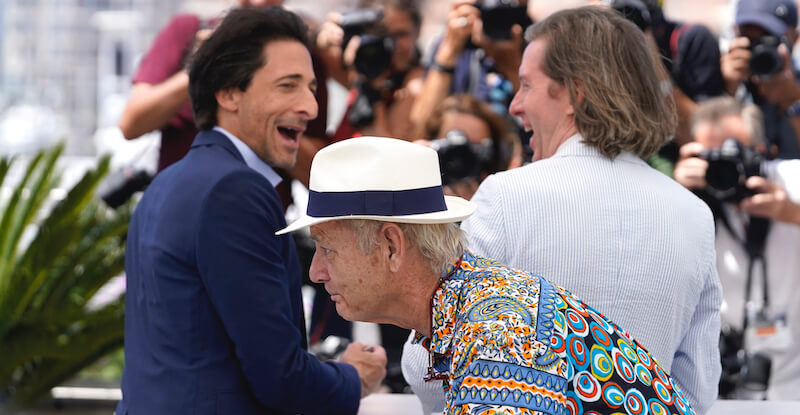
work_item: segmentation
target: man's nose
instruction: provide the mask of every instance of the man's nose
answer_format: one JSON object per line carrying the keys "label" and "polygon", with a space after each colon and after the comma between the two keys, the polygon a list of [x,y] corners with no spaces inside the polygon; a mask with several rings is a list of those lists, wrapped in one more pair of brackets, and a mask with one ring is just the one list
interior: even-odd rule
{"label": "man's nose", "polygon": [[514,116],[521,116],[522,112],[521,113],[520,102],[518,101],[522,100],[518,97],[520,96],[520,92],[518,90],[517,92],[514,96],[509,106],[509,114],[513,115]]}
{"label": "man's nose", "polygon": [[318,112],[318,105],[315,93],[310,90],[307,90],[300,99],[296,108],[296,112],[298,112],[306,120],[312,120],[317,118]]}
{"label": "man's nose", "polygon": [[325,268],[324,261],[319,253],[315,251],[311,264],[309,271],[309,277],[313,282],[318,283],[322,283],[328,280],[327,273]]}

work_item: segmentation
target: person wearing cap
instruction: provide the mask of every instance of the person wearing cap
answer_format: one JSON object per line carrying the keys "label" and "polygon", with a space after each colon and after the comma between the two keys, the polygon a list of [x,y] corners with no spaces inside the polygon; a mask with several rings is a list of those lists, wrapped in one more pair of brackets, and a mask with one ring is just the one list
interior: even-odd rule
{"label": "person wearing cap", "polygon": [[660,364],[668,370],[698,413],[706,413],[715,401],[721,368],[719,349],[721,287],[715,266],[714,223],[711,211],[698,197],[665,175],[647,165],[644,160],[671,138],[676,124],[675,108],[662,94],[656,69],[661,63],[651,54],[642,31],[611,9],[595,6],[560,11],[537,23],[528,32],[529,43],[524,52],[520,72],[521,86],[509,109],[533,133],[529,144],[534,150],[533,163],[485,178],[471,201],[477,205],[476,212],[462,223],[475,253],[502,261],[513,267],[547,277],[597,308],[645,345]]}
{"label": "person wearing cap", "polygon": [[[800,158],[800,77],[791,59],[792,47],[797,40],[798,9],[794,0],[740,0],[737,5],[735,17],[735,30],[737,37],[731,41],[727,53],[722,54],[721,67],[727,93],[742,100],[755,103],[763,111],[766,143],[772,154],[783,159]],[[764,45],[766,41],[772,44],[765,49],[766,53],[760,55],[764,58],[753,59],[756,45]]]}
{"label": "person wearing cap", "polygon": [[126,248],[125,366],[122,381],[122,397],[116,415],[235,414],[357,414],[360,399],[378,386],[385,374],[385,350],[353,343],[344,351],[341,362],[322,362],[307,352],[299,267],[293,240],[272,235],[285,225],[282,206],[274,186],[279,179],[272,167],[290,167],[295,163],[301,134],[318,109],[314,96],[316,83],[306,39],[307,29],[298,16],[279,7],[264,9],[243,8],[231,11],[197,51],[189,70],[189,91],[196,124],[200,131],[187,155],[157,176],[141,198],[130,224]]}
{"label": "person wearing cap", "polygon": [[543,277],[527,273],[472,253],[457,223],[474,213],[475,205],[462,198],[444,195],[436,150],[427,147],[386,137],[359,137],[334,144],[319,151],[312,162],[307,214],[277,233],[281,234],[308,227],[317,247],[310,271],[311,280],[324,284],[341,316],[349,320],[388,323],[415,330],[415,339],[427,350],[426,380],[444,382],[444,414],[515,413],[583,414],[617,412],[695,414],[677,384],[641,343],[594,308]]}

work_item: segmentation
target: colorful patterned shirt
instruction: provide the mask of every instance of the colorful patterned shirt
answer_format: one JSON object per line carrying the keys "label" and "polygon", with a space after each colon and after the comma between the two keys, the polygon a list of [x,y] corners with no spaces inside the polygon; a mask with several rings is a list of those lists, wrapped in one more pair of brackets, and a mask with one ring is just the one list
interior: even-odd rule
{"label": "colorful patterned shirt", "polygon": [[622,329],[564,289],[534,275],[530,275],[465,251],[460,260],[446,270],[432,298],[432,337],[427,339],[417,333],[416,340],[429,349],[431,358],[430,377],[445,380],[445,414],[550,414],[554,415],[581,414],[694,414],[685,397],[662,368],[641,345]]}

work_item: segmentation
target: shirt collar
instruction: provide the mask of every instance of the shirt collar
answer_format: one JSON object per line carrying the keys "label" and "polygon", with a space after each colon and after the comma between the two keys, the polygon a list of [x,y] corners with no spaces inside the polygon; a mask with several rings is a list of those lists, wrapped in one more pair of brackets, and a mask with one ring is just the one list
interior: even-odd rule
{"label": "shirt collar", "polygon": [[441,283],[432,296],[432,335],[430,339],[426,339],[420,334],[416,333],[414,342],[428,346],[431,352],[439,354],[448,354],[453,338],[456,320],[459,311],[461,287],[465,281],[470,270],[474,269],[474,255],[466,249],[461,258],[446,268],[440,278]]}
{"label": "shirt collar", "polygon": [[[573,156],[583,157],[587,156],[592,157],[604,157],[596,147],[585,143],[584,139],[580,133],[576,133],[564,141],[558,148],[552,158],[561,157],[575,157]],[[622,151],[615,159],[642,164],[644,162],[641,158],[630,152]]]}
{"label": "shirt collar", "polygon": [[225,129],[219,126],[215,126],[213,129],[225,135],[232,143],[243,157],[245,164],[266,178],[274,188],[283,180],[269,165],[256,155],[256,153],[246,144]]}

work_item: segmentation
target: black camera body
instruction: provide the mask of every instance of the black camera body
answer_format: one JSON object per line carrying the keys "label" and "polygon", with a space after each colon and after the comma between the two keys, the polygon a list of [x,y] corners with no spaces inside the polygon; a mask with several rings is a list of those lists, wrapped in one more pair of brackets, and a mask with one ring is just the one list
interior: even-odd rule
{"label": "black camera body", "polygon": [[100,198],[112,209],[116,209],[126,202],[137,192],[145,190],[152,180],[153,176],[145,170],[126,166],[111,173],[102,181],[98,187],[97,192]]}
{"label": "black camera body", "polygon": [[735,138],[726,138],[719,148],[711,149],[702,152],[698,157],[708,161],[708,167],[705,178],[707,183],[706,192],[719,201],[736,203],[755,193],[744,185],[747,178],[753,176],[761,176],[764,157],[753,148],[741,145]]}
{"label": "black camera body", "polygon": [[392,55],[395,48],[394,40],[386,34],[386,30],[380,23],[383,16],[381,9],[365,8],[343,13],[339,24],[344,33],[343,40],[343,49],[354,36],[360,36],[360,44],[356,52],[353,65],[357,72],[363,75],[368,79],[374,79],[390,68]]}
{"label": "black camera body", "polygon": [[751,74],[766,78],[770,77],[778,73],[783,69],[784,63],[782,56],[778,53],[778,48],[781,43],[787,43],[784,39],[770,35],[766,35],[756,39],[751,39],[749,50],[751,51],[751,56],[748,62]]}
{"label": "black camera body", "polygon": [[726,399],[763,399],[769,384],[772,366],[772,360],[763,353],[747,351],[744,342],[744,333],[739,329],[723,326],[720,335],[721,374],[719,384],[719,397]]}
{"label": "black camera body", "polygon": [[432,140],[429,146],[438,152],[443,185],[447,185],[469,179],[473,179],[480,183],[483,173],[489,171],[493,151],[491,138],[486,138],[479,144],[470,142],[462,130],[451,130],[442,138]]}
{"label": "black camera body", "polygon": [[524,29],[533,23],[527,13],[527,6],[516,0],[483,0],[476,3],[481,15],[484,33],[492,40],[509,40],[511,28],[516,24],[520,25]]}

